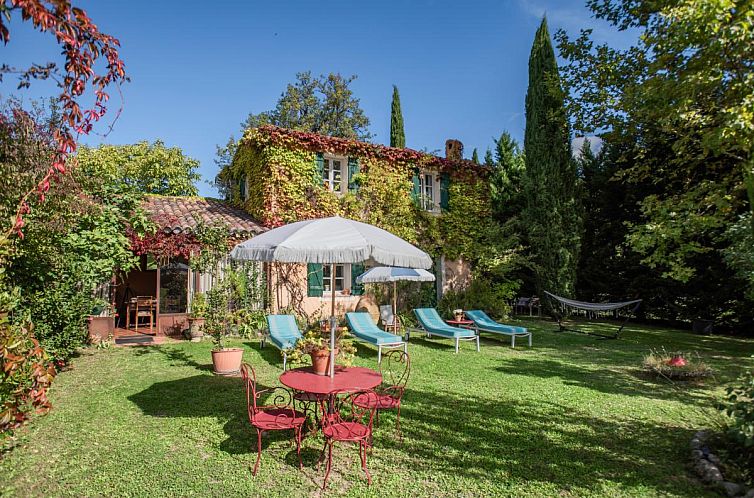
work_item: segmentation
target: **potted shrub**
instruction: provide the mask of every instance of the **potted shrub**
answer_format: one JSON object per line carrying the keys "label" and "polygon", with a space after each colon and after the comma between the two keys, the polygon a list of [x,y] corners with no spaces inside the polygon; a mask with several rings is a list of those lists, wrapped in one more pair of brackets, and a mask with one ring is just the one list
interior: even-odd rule
{"label": "potted shrub", "polygon": [[188,319],[189,327],[189,335],[192,342],[196,342],[200,341],[203,334],[203,328],[206,320],[207,302],[204,293],[196,293],[192,298],[190,314]]}
{"label": "potted shrub", "polygon": [[[327,375],[329,370],[330,345],[330,338],[329,329],[317,323],[307,329],[303,339],[299,340],[290,355],[291,363],[296,364],[303,364],[306,357],[310,357],[314,372],[319,375]],[[346,338],[347,327],[338,327],[336,332],[335,349],[336,364],[350,366],[356,351],[352,341]]]}
{"label": "potted shrub", "polygon": [[219,375],[235,375],[239,373],[242,360],[243,350],[239,348],[225,348],[224,341],[228,334],[231,316],[228,305],[228,297],[224,285],[217,285],[210,290],[206,292],[207,307],[204,328],[205,332],[211,336],[214,342],[214,346],[212,350],[212,357],[214,372]]}

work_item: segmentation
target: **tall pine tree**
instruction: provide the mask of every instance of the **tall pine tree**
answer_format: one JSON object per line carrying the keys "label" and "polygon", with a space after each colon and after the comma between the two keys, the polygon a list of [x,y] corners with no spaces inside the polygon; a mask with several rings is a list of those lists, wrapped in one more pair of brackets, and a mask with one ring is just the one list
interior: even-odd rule
{"label": "tall pine tree", "polygon": [[578,192],[576,164],[572,157],[568,123],[564,103],[564,94],[546,20],[544,17],[534,39],[529,61],[529,81],[526,99],[526,123],[524,144],[526,169],[524,173],[523,194],[526,204],[522,212],[522,225],[526,231],[526,239],[534,265],[536,288],[539,295],[545,290],[564,296],[574,296],[576,271],[579,258],[581,231],[580,207]]}
{"label": "tall pine tree", "polygon": [[399,94],[397,86],[393,85],[393,90],[391,110],[390,137],[390,146],[392,147],[405,148],[405,141],[404,126]]}
{"label": "tall pine tree", "polygon": [[474,148],[472,153],[472,157],[471,159],[474,163],[479,164],[479,158],[477,148]]}

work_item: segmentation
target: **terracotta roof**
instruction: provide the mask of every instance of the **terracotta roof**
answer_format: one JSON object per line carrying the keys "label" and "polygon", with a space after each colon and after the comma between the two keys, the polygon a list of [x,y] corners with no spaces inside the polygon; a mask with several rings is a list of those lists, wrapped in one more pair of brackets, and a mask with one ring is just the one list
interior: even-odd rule
{"label": "terracotta roof", "polygon": [[222,224],[227,225],[232,236],[241,237],[258,234],[267,230],[246,212],[236,209],[221,201],[211,198],[147,195],[142,207],[149,213],[151,219],[163,228],[174,233],[191,232],[200,221],[210,225],[215,224]]}

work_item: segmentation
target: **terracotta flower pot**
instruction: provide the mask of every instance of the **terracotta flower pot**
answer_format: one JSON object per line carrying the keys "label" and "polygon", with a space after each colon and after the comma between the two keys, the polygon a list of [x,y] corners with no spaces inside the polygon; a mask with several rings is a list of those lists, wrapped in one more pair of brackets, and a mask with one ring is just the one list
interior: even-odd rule
{"label": "terracotta flower pot", "polygon": [[[321,350],[312,351],[310,354],[312,361],[312,367],[315,374],[322,375],[328,375],[329,367],[329,363],[330,353],[329,348],[319,349]],[[336,347],[335,356],[337,357],[339,351]]]}
{"label": "terracotta flower pot", "polygon": [[239,348],[226,348],[222,350],[212,350],[212,357],[214,372],[219,375],[235,375],[239,373],[242,360],[243,349]]}

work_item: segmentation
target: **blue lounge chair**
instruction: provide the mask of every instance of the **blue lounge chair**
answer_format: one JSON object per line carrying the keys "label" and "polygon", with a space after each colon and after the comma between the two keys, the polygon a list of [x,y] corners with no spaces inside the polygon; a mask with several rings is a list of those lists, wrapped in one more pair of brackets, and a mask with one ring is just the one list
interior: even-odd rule
{"label": "blue lounge chair", "polygon": [[404,352],[407,352],[407,344],[402,337],[392,334],[382,330],[375,324],[368,312],[347,312],[346,319],[352,334],[358,339],[378,347],[378,365],[381,363],[382,349],[392,349],[403,348]]}
{"label": "blue lounge chair", "polygon": [[294,348],[299,339],[304,338],[300,331],[293,315],[267,315],[268,332],[267,336],[263,336],[261,342],[261,347],[264,347],[267,339],[276,347],[282,351],[283,355],[283,370],[286,370],[287,358],[287,352]]}
{"label": "blue lounge chair", "polygon": [[486,332],[507,335],[511,336],[511,347],[515,348],[515,341],[516,337],[528,337],[529,347],[532,347],[532,334],[524,327],[513,326],[501,324],[491,319],[484,311],[478,310],[464,311],[466,317],[473,322],[477,333]]}
{"label": "blue lounge chair", "polygon": [[460,340],[476,340],[477,351],[480,350],[478,334],[473,330],[451,326],[444,322],[438,313],[434,308],[419,308],[413,310],[417,318],[422,329],[424,329],[429,337],[435,335],[455,340],[455,352],[458,353]]}

